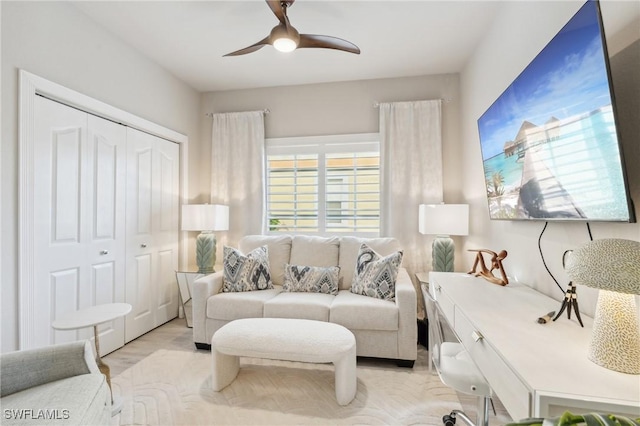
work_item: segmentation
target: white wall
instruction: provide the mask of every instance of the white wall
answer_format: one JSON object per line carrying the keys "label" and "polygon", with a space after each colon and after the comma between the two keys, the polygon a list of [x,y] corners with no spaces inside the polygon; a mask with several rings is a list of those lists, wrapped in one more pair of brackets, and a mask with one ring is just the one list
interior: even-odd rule
{"label": "white wall", "polygon": [[[487,248],[497,251],[505,248],[509,253],[504,265],[508,275],[560,300],[563,295],[546,271],[538,251],[537,241],[544,222],[490,221],[488,216],[481,156],[476,120],[482,114],[582,5],[581,2],[505,2],[500,12],[461,74],[461,117],[463,188],[464,198],[470,205],[470,235],[465,242],[465,248]],[[629,131],[628,126],[639,119],[638,101],[636,97],[640,64],[637,60],[638,43],[631,44],[640,37],[639,27],[640,4],[636,2],[606,2],[602,3],[603,18],[610,54],[616,54],[612,61],[612,70],[621,119],[627,127],[625,145],[638,146],[638,132]],[[547,264],[564,290],[569,281],[562,268],[561,259],[564,250],[577,248],[589,239],[585,223],[550,223],[542,239],[542,248]],[[614,237],[640,240],[640,224],[592,223],[593,239]],[[633,196],[636,206],[636,214],[640,221],[640,176],[635,171],[640,161],[637,148],[626,150]],[[597,292],[585,287],[578,287],[578,298],[583,312],[593,314]],[[467,254],[465,266],[470,268],[473,257]]]}
{"label": "white wall", "polygon": [[[445,99],[443,106],[443,125],[444,163],[451,165],[445,169],[445,200],[449,202],[457,201],[461,196],[460,168],[457,159],[460,144],[459,121],[459,80],[457,74],[438,75],[292,86],[218,92],[203,94],[202,113],[243,111],[269,109],[265,122],[267,138],[284,137],[379,132],[378,108],[374,108],[374,102],[384,102],[432,99]],[[210,148],[204,141],[201,170],[209,170],[210,158]],[[211,140],[211,119],[206,119],[201,130],[203,141]],[[203,177],[201,188],[203,194],[209,194],[209,185]]]}
{"label": "white wall", "polygon": [[[23,69],[188,136],[190,164],[200,157],[200,94],[148,59],[95,24],[73,6],[63,2],[12,2],[0,1],[2,24],[2,131],[1,233],[2,237],[1,288],[2,333],[0,350],[4,352],[17,349],[18,345],[18,146],[18,70]],[[196,189],[199,185],[199,174],[196,167],[189,171],[189,181]]]}

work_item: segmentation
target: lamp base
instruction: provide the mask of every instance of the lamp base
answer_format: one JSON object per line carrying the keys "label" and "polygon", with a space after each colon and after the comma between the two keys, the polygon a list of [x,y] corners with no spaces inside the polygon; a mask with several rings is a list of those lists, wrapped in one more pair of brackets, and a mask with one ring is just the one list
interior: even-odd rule
{"label": "lamp base", "polygon": [[629,374],[640,374],[640,336],[634,294],[625,294],[604,290],[600,290],[597,304],[588,356],[591,361],[608,369]]}
{"label": "lamp base", "polygon": [[209,231],[203,231],[196,237],[196,261],[198,268],[198,273],[203,274],[209,274],[214,272],[214,266],[216,258],[216,239],[214,233]]}
{"label": "lamp base", "polygon": [[454,260],[455,246],[453,240],[447,236],[437,236],[432,243],[432,270],[439,272],[453,272],[454,268]]}

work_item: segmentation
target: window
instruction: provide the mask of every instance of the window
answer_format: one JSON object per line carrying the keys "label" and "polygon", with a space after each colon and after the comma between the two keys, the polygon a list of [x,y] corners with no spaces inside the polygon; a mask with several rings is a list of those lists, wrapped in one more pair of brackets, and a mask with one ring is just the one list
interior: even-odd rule
{"label": "window", "polygon": [[267,211],[270,232],[334,234],[347,233],[351,235],[377,236],[379,232],[380,202],[379,146],[378,134],[359,134],[353,135],[267,139]]}

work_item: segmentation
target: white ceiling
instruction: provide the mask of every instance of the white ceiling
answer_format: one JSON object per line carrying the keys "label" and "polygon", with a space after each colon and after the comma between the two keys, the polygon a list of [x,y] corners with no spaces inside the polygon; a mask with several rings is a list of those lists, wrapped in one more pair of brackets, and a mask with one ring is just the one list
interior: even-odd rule
{"label": "white ceiling", "polygon": [[227,53],[250,45],[264,38],[278,22],[266,3],[259,0],[237,1],[122,1],[72,2],[86,15],[197,90],[204,92],[248,88],[460,72],[499,8],[499,2],[477,1],[365,1],[297,0],[288,11],[291,23],[302,33],[330,35],[351,41],[361,49],[361,55],[326,49],[300,49],[289,54],[281,53],[268,46],[248,55],[233,57],[222,57]]}

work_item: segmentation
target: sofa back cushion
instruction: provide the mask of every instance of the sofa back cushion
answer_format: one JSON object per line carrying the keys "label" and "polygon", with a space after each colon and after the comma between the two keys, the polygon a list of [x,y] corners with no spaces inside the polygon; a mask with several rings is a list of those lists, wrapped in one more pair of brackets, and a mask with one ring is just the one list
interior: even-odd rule
{"label": "sofa back cushion", "polygon": [[290,262],[292,239],[289,235],[274,236],[254,235],[250,235],[242,238],[239,243],[239,248],[243,253],[247,253],[259,247],[267,245],[268,249],[268,253],[270,273],[273,284],[282,286],[284,281],[284,269],[286,264]]}
{"label": "sofa back cushion", "polygon": [[357,258],[362,244],[364,243],[381,255],[387,256],[401,249],[399,242],[394,238],[370,238],[342,237],[340,243],[339,263],[340,269],[340,290],[349,290],[352,284]]}
{"label": "sofa back cushion", "polygon": [[295,235],[292,240],[290,264],[300,266],[312,266],[323,267],[338,266],[340,246],[340,238],[336,237],[331,237],[327,238],[323,237],[315,236]]}

